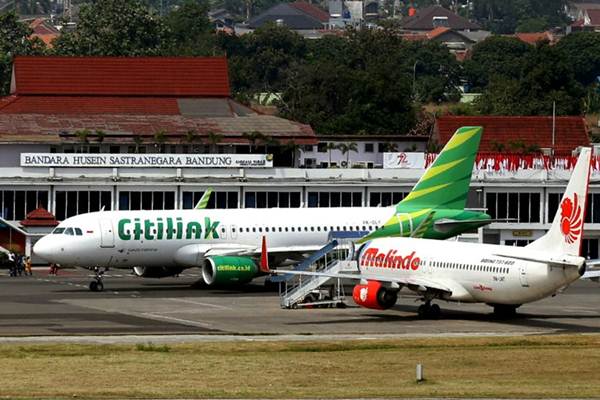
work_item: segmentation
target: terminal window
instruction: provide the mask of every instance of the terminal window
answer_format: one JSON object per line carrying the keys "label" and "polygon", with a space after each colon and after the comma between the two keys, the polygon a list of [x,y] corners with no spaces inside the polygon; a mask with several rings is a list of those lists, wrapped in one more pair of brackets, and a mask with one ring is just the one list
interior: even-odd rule
{"label": "terminal window", "polygon": [[105,210],[112,210],[112,198],[111,191],[78,191],[74,190],[68,191],[63,191],[57,190],[55,194],[55,199],[54,214],[58,220],[62,220],[80,214],[91,212],[98,211],[104,207]]}
{"label": "terminal window", "polygon": [[397,204],[398,203],[407,196],[408,192],[371,192],[369,195],[369,207],[384,207]]}
{"label": "terminal window", "polygon": [[28,213],[39,207],[43,207],[48,209],[48,191],[44,190],[1,190],[0,195],[1,217],[7,220],[23,220]]}
{"label": "terminal window", "polygon": [[321,192],[308,192],[308,207],[362,207],[362,192],[327,192],[323,191]]}
{"label": "terminal window", "polygon": [[488,192],[486,195],[486,201],[487,213],[494,219],[506,219],[508,224],[517,222],[526,223],[537,223],[541,222],[540,214],[541,206],[541,197],[540,193],[517,192]]}
{"label": "terminal window", "polygon": [[248,191],[244,193],[245,208],[298,208],[301,204],[301,192],[287,192],[265,191]]}
{"label": "terminal window", "polygon": [[[206,209],[215,209],[238,208],[238,192],[232,191],[220,191],[218,192],[213,192],[210,197]],[[182,209],[193,209],[205,192],[201,191],[184,191],[182,194]]]}
{"label": "terminal window", "polygon": [[175,209],[175,192],[169,191],[121,191],[119,194],[119,210],[170,210]]}

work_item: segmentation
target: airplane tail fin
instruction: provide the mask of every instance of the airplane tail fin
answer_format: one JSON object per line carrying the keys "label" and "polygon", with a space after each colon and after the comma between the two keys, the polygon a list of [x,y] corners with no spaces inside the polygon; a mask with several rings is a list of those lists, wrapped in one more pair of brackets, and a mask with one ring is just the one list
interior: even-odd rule
{"label": "airplane tail fin", "polygon": [[444,209],[454,209],[461,210],[465,207],[475,159],[479,146],[484,127],[462,127],[457,130],[442,150],[432,165],[428,168],[412,190],[396,207],[397,212],[404,212],[410,210],[431,208]]}
{"label": "airplane tail fin", "polygon": [[262,239],[261,255],[260,262],[260,268],[261,272],[266,273],[268,273],[267,274],[271,272],[269,265],[268,258],[268,253],[266,240],[266,236],[263,236]]}
{"label": "airplane tail fin", "polygon": [[556,254],[566,254],[576,256],[580,256],[586,210],[587,194],[591,170],[591,148],[583,148],[576,164],[549,231],[543,236],[526,247],[534,250],[538,250]]}

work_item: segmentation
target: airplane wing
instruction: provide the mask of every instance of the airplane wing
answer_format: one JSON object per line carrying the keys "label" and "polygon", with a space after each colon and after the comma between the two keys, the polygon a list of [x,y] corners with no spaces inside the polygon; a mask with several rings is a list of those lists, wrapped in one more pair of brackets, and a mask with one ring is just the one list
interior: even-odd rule
{"label": "airplane wing", "polygon": [[416,277],[404,278],[406,277],[392,277],[375,274],[351,273],[339,273],[317,272],[306,271],[284,270],[271,270],[272,273],[280,275],[290,274],[294,275],[315,276],[325,276],[333,278],[357,280],[368,280],[392,283],[400,284],[408,287],[412,290],[423,291],[430,289],[451,293],[453,292],[449,287],[433,280]]}

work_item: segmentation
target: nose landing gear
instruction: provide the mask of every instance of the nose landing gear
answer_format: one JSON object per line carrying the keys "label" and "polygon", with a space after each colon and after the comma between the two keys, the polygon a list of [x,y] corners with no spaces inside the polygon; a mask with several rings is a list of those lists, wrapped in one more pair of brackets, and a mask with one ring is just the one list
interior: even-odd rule
{"label": "nose landing gear", "polygon": [[107,269],[105,268],[94,267],[95,276],[93,281],[90,282],[89,287],[90,291],[97,292],[102,292],[104,289],[103,280],[103,276]]}

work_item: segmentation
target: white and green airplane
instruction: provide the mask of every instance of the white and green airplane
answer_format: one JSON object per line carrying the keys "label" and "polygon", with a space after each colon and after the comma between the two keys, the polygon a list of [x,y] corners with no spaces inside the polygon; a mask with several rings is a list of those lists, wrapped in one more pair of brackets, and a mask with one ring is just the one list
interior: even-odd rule
{"label": "white and green airplane", "polygon": [[103,290],[102,273],[107,268],[132,268],[138,276],[156,278],[176,275],[186,268],[198,267],[202,269],[202,279],[206,285],[228,285],[246,283],[264,273],[257,264],[261,254],[261,241],[264,236],[269,242],[270,265],[277,266],[290,259],[301,259],[305,254],[318,250],[326,244],[332,232],[339,231],[361,232],[367,240],[379,237],[398,236],[417,236],[435,239],[445,239],[490,223],[490,218],[486,213],[464,210],[474,162],[482,132],[482,127],[463,127],[457,131],[406,198],[395,206],[381,207],[273,209],[202,209],[203,203],[193,210],[103,211],[84,214],[66,219],[57,226],[52,233],[39,240],[34,247],[34,253],[49,262],[67,266],[95,268],[98,277],[90,283],[90,290]]}

